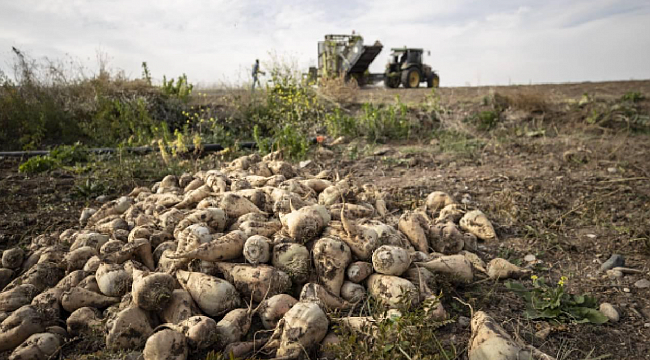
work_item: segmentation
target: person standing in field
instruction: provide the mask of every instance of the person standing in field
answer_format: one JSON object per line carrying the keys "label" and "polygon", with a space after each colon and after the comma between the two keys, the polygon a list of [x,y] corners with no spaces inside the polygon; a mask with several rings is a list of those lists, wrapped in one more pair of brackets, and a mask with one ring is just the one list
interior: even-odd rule
{"label": "person standing in field", "polygon": [[260,60],[256,59],[252,71],[253,82],[252,87],[252,92],[253,90],[254,92],[256,83],[261,87],[261,83],[259,82],[258,75],[260,74],[265,75],[265,72],[261,71],[259,67],[259,61]]}

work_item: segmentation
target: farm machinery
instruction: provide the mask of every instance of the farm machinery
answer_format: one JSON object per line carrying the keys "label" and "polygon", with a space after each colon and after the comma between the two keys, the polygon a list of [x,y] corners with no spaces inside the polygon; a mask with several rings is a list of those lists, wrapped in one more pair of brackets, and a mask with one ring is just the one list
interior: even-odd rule
{"label": "farm machinery", "polygon": [[439,87],[439,76],[431,67],[422,62],[423,49],[409,48],[393,48],[384,73],[369,73],[369,67],[383,49],[383,45],[378,41],[371,45],[364,45],[363,37],[354,33],[350,35],[336,35],[332,34],[326,35],[324,40],[318,42],[318,67],[310,67],[308,78],[315,82],[319,79],[343,76],[346,81],[354,79],[360,85],[371,84],[383,81],[387,88],[396,88],[402,85],[406,88],[417,88],[422,83],[426,83],[427,87]]}
{"label": "farm machinery", "polygon": [[417,88],[421,82],[426,82],[428,88],[439,87],[439,76],[430,66],[422,63],[423,49],[405,48],[393,48],[389,62],[386,66],[386,71],[384,75],[384,83],[386,87],[393,88],[397,88],[401,84],[406,88]]}

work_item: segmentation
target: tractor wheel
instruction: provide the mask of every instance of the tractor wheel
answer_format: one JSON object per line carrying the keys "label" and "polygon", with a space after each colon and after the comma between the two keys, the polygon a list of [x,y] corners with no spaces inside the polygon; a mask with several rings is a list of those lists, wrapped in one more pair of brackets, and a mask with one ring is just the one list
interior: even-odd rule
{"label": "tractor wheel", "polygon": [[416,68],[410,68],[403,72],[402,73],[402,82],[405,88],[418,88],[421,80],[421,76],[419,70]]}
{"label": "tractor wheel", "polygon": [[385,76],[384,85],[388,88],[395,88],[399,87],[400,83],[400,79],[399,76]]}
{"label": "tractor wheel", "polygon": [[428,82],[428,85],[430,87],[439,88],[439,76],[436,74],[432,74],[432,75],[429,81],[431,85],[430,86]]}
{"label": "tractor wheel", "polygon": [[427,79],[427,87],[430,88],[434,87],[437,88],[439,87],[439,77],[437,74],[433,73]]}

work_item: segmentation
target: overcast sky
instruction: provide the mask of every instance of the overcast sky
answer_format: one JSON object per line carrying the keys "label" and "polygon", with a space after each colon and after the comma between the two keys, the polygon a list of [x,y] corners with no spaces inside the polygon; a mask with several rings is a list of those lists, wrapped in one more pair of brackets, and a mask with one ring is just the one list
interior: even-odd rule
{"label": "overcast sky", "polygon": [[317,64],[317,43],[325,34],[358,32],[368,44],[380,39],[385,47],[370,69],[381,73],[387,60],[389,48],[402,46],[421,47],[432,52],[424,60],[440,73],[442,86],[526,84],[530,83],[641,79],[650,79],[650,0],[490,0],[478,1],[408,0],[340,0],[318,1],[276,0],[263,1],[169,0],[0,0],[0,67],[6,71],[12,60],[11,46],[15,46],[34,57],[62,58],[69,56],[80,60],[93,70],[98,50],[109,55],[111,67],[125,70],[132,77],[140,77],[142,61],[147,61],[155,79],[187,73],[190,81],[204,84],[249,81],[251,64],[257,57],[264,63],[270,52],[296,60],[302,68]]}

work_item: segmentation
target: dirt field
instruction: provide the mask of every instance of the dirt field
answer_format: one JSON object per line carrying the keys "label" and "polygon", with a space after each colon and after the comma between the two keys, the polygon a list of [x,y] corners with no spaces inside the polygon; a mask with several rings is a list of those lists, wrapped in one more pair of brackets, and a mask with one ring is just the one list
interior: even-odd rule
{"label": "dirt field", "polygon": [[[442,99],[450,103],[475,101],[492,92],[497,92],[507,96],[520,93],[536,93],[555,100],[572,99],[578,99],[585,93],[594,94],[601,98],[606,99],[620,98],[625,92],[636,91],[646,94],[650,92],[650,81],[641,81],[618,81],[590,83],[592,82],[579,83],[557,84],[525,85],[499,86],[457,87],[443,87],[435,90],[440,94]],[[379,85],[365,88],[358,94],[357,101],[361,102],[371,100],[379,102],[385,102],[394,100],[395,96],[400,96],[405,102],[421,102],[432,89],[422,88],[406,90],[402,88],[394,89],[388,89]]]}
{"label": "dirt field", "polygon": [[[525,321],[523,301],[505,288],[501,282],[484,281],[444,293],[444,302],[452,316],[470,316],[469,308],[453,305],[453,296],[462,299],[477,309],[488,310],[511,333],[559,359],[650,359],[650,288],[638,288],[634,282],[650,277],[650,135],[613,128],[586,126],[580,117],[589,113],[565,110],[588,93],[596,101],[610,101],[632,91],[646,95],[641,106],[650,107],[650,81],[618,82],[499,87],[442,88],[437,91],[442,105],[460,115],[480,107],[485,97],[496,92],[503,95],[536,94],[553,101],[553,108],[542,115],[532,111],[526,115],[527,129],[505,128],[491,136],[483,136],[479,147],[459,140],[452,146],[438,138],[377,145],[353,139],[314,154],[314,167],[323,169],[336,168],[342,176],[350,174],[360,183],[370,182],[390,194],[389,209],[397,212],[422,205],[425,196],[435,190],[443,190],[484,210],[495,225],[499,240],[493,243],[481,243],[480,250],[488,258],[499,256],[534,270],[534,274],[558,281],[562,275],[568,277],[567,288],[572,293],[591,293],[601,302],[610,302],[620,311],[620,322],[601,325]],[[64,172],[32,177],[17,173],[17,162],[4,159],[0,161],[0,248],[28,241],[37,234],[73,227],[87,201],[69,197],[75,176]],[[356,102],[393,102],[397,95],[404,102],[417,104],[431,93],[429,89],[393,90],[369,88],[357,92]],[[625,256],[625,266],[639,271],[614,280],[599,271],[600,266],[613,252]],[[441,329],[457,346],[460,359],[465,358],[470,328],[459,323]],[[534,336],[537,331],[550,329],[548,336]],[[524,257],[533,254],[537,260],[529,265]],[[518,114],[506,114],[514,119]]]}

